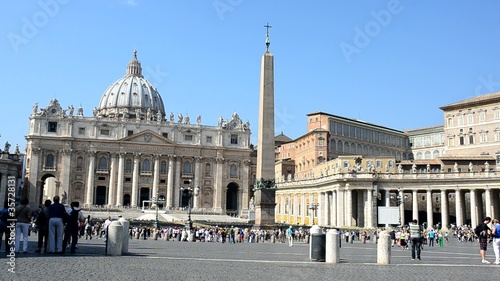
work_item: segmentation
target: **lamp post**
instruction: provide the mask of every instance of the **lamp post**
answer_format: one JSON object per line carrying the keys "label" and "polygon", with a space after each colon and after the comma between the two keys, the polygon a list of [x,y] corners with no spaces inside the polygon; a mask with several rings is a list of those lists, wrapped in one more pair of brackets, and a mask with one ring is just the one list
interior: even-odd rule
{"label": "lamp post", "polygon": [[404,216],[404,208],[403,211],[401,208],[403,203],[408,197],[407,195],[403,196],[400,194],[402,194],[400,189],[398,189],[398,192],[396,196],[391,195],[391,199],[395,199],[396,203],[397,207],[398,205],[399,215],[399,225],[402,226],[401,224],[402,220],[402,211]]}
{"label": "lamp post", "polygon": [[158,215],[159,203],[164,203],[165,201],[165,199],[163,198],[159,198],[157,192],[156,197],[151,198],[152,203],[156,205],[156,210],[155,223],[155,227],[158,231],[159,227],[159,222]]}
{"label": "lamp post", "polygon": [[314,225],[314,219],[317,208],[318,210],[319,204],[317,203],[311,203],[307,205],[308,209],[312,210],[311,221],[311,225]]}
{"label": "lamp post", "polygon": [[182,186],[180,187],[182,195],[182,196],[187,198],[188,202],[188,233],[191,233],[193,223],[191,217],[191,205],[193,196],[197,196],[199,193],[200,187],[193,188],[192,184],[192,180],[190,178],[189,182],[189,186],[187,187]]}

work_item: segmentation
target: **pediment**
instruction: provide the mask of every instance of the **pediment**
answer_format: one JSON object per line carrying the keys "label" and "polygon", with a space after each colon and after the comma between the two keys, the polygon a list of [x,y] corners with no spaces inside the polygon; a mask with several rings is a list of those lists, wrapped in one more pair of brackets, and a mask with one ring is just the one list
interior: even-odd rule
{"label": "pediment", "polygon": [[147,131],[139,132],[139,133],[128,136],[120,140],[120,141],[125,142],[151,144],[175,144],[172,141],[150,130],[145,130]]}

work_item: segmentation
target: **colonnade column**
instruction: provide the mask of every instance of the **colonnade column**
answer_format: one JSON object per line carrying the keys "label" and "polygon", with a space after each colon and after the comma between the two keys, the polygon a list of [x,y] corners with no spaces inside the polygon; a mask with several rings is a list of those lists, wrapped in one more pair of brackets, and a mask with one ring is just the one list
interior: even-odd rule
{"label": "colonnade column", "polygon": [[169,160],[168,165],[167,184],[166,206],[168,209],[172,208],[173,188],[173,161],[174,157],[173,156],[169,156],[168,158]]}
{"label": "colonnade column", "polygon": [[418,201],[418,195],[417,190],[413,190],[412,193],[412,219],[417,219],[418,223],[421,224],[421,222],[419,219]]}
{"label": "colonnade column", "polygon": [[319,205],[318,210],[317,216],[318,214],[318,225],[320,226],[324,226],[324,213],[323,213],[325,201],[324,198],[324,192],[318,192],[318,201]]}
{"label": "colonnade column", "polygon": [[428,189],[426,193],[426,198],[427,222],[427,227],[428,229],[433,228],[433,211],[432,198],[432,194],[430,189]]}
{"label": "colonnade column", "polygon": [[159,170],[159,165],[160,167],[159,160],[159,155],[153,155],[154,160],[153,177],[153,184],[152,193],[150,197],[154,197],[158,200],[157,195],[158,197],[158,193],[159,175],[160,171]]}
{"label": "colonnade column", "polygon": [[352,219],[353,215],[352,208],[353,210],[352,197],[352,191],[353,190],[349,189],[349,184],[346,184],[345,201],[346,206],[345,207],[346,214],[345,221],[345,225],[349,227],[350,226],[352,226]]}
{"label": "colonnade column", "polygon": [[330,192],[325,192],[325,207],[323,208],[324,216],[323,224],[326,226],[330,226],[331,225],[330,220]]}
{"label": "colonnade column", "polygon": [[373,191],[372,189],[368,189],[367,191],[366,189],[366,202],[367,208],[365,214],[365,221],[364,223],[366,228],[370,228],[374,227],[373,220]]}
{"label": "colonnade column", "polygon": [[476,190],[470,190],[470,204],[471,222],[471,226],[474,227],[478,224],[479,220],[478,219],[477,204],[477,200],[476,196],[477,196]]}
{"label": "colonnade column", "polygon": [[139,158],[140,154],[134,154],[133,174],[132,181],[132,187],[131,206],[132,208],[136,208],[137,206],[138,191],[139,171]]}
{"label": "colonnade column", "polygon": [[[386,207],[390,207],[390,190],[386,189],[388,190],[385,190],[385,205]],[[391,225],[387,224],[384,226],[387,228]]]}
{"label": "colonnade column", "polygon": [[447,229],[448,229],[448,223],[449,225],[448,218],[449,220],[448,203],[448,199],[447,195],[446,190],[441,190],[441,224],[442,228]]}
{"label": "colonnade column", "polygon": [[331,221],[331,225],[334,227],[337,226],[337,199],[336,192],[334,189],[332,192],[330,214]]}
{"label": "colonnade column", "polygon": [[463,214],[462,198],[460,189],[457,186],[457,189],[455,191],[455,206],[456,220],[457,226],[461,226],[464,225]]}
{"label": "colonnade column", "polygon": [[405,208],[404,199],[404,195],[402,190],[399,190],[398,192],[399,200],[399,204],[400,220],[400,226],[405,225],[405,218],[404,214]]}
{"label": "colonnade column", "polygon": [[123,206],[123,192],[124,172],[124,155],[123,153],[119,153],[118,173],[117,183],[116,202],[116,206]]}
{"label": "colonnade column", "polygon": [[337,192],[337,223],[338,227],[340,227],[345,226],[344,219],[345,208],[344,207],[344,190],[340,187]]}
{"label": "colonnade column", "polygon": [[109,174],[110,175],[109,179],[108,190],[108,201],[107,205],[110,207],[114,205],[115,194],[116,190],[116,184],[115,186],[116,177],[115,172],[116,174],[116,154],[111,154],[111,162]]}
{"label": "colonnade column", "polygon": [[96,153],[94,152],[90,152],[89,163],[87,182],[86,198],[85,205],[89,206],[93,204],[94,190],[94,185],[95,165],[95,159]]}
{"label": "colonnade column", "polygon": [[[491,191],[489,187],[486,187],[484,193],[485,191],[485,213],[486,217],[493,217],[492,214],[492,204]],[[480,218],[481,220],[484,218]]]}
{"label": "colonnade column", "polygon": [[215,183],[216,181],[213,199],[213,206],[215,210],[216,213],[222,213],[222,185],[223,175],[224,159],[222,158],[217,158],[216,161],[216,166]]}

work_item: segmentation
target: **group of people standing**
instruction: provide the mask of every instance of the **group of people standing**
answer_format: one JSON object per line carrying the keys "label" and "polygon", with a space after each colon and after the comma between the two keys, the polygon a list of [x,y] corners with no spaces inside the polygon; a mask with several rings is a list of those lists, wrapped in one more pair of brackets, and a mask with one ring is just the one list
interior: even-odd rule
{"label": "group of people standing", "polygon": [[[61,204],[59,196],[54,196],[52,201],[47,199],[39,210],[34,210],[30,207],[28,198],[21,199],[19,204],[15,208],[14,214],[16,221],[14,250],[17,254],[21,252],[21,241],[22,243],[22,253],[28,253],[28,238],[30,231],[30,227],[34,221],[38,231],[38,241],[35,253],[48,253],[61,254],[65,252],[68,245],[71,241],[70,252],[75,253],[78,237],[79,223],[84,220],[83,214],[79,207],[79,202],[72,202],[68,208]],[[0,228],[5,222],[5,218],[12,218],[6,203],[1,212],[0,217],[2,218]],[[9,252],[10,248],[7,242],[8,238],[11,234],[8,228],[5,232],[6,240],[5,251]],[[0,236],[0,246],[1,244],[1,235]]]}

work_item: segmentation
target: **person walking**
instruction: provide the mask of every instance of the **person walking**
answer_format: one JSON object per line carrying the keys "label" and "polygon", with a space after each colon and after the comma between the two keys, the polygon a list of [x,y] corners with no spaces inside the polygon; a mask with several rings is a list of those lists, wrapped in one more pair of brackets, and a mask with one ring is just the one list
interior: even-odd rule
{"label": "person walking", "polygon": [[491,221],[491,217],[486,217],[483,222],[478,225],[476,229],[478,233],[477,234],[479,238],[480,251],[480,255],[482,259],[482,263],[485,264],[489,264],[490,262],[486,260],[485,254],[486,255],[488,241],[488,237],[491,231],[488,225]]}
{"label": "person walking", "polygon": [[293,247],[293,234],[294,232],[292,226],[289,226],[288,230],[287,228],[287,236],[289,247]]}
{"label": "person walking", "polygon": [[433,247],[434,245],[435,236],[435,232],[434,229],[431,229],[428,234],[429,247]]}
{"label": "person walking", "polygon": [[67,212],[69,217],[65,227],[64,238],[62,249],[63,253],[65,253],[67,247],[70,240],[71,240],[71,244],[70,253],[75,253],[76,245],[78,241],[78,228],[79,222],[83,220],[84,216],[79,207],[79,202],[75,201],[70,204],[70,208]]}
{"label": "person walking", "polygon": [[412,260],[416,260],[415,259],[416,256],[418,260],[421,260],[421,246],[422,228],[418,223],[417,219],[415,219],[409,224],[411,243],[412,241],[412,251],[411,249]]}
{"label": "person walking", "polygon": [[65,217],[66,210],[63,204],[60,203],[60,197],[56,195],[53,198],[53,204],[49,208],[49,253],[62,253],[63,231],[64,226],[63,222],[63,218]]}
{"label": "person walking", "polygon": [[498,265],[499,263],[500,265],[500,222],[498,219],[494,219],[493,222],[492,234],[493,238],[493,247],[495,255],[495,260],[494,264]]}
{"label": "person walking", "polygon": [[28,235],[29,227],[31,223],[31,218],[32,212],[30,206],[28,205],[29,201],[27,198],[22,198],[19,205],[15,207],[15,211],[17,222],[16,220],[15,247],[15,252],[18,253],[20,246],[20,238],[23,234],[23,253],[27,253],[28,247]]}
{"label": "person walking", "polygon": [[4,203],[4,208],[0,210],[0,248],[1,250],[2,242],[2,237],[5,236],[5,240],[4,245],[5,243],[5,250],[4,248],[5,253],[9,253],[10,252],[10,248],[8,239],[10,236],[10,231],[8,219],[9,219],[8,200],[6,199]]}

